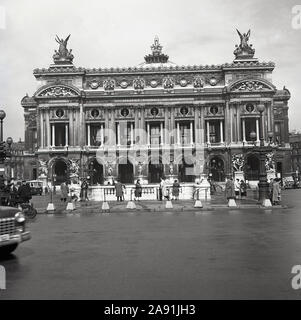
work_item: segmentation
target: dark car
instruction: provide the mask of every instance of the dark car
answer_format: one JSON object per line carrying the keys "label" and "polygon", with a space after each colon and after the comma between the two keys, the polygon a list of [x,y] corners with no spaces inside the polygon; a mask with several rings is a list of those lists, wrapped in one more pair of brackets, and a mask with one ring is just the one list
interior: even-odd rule
{"label": "dark car", "polygon": [[43,183],[41,181],[35,180],[30,180],[32,181],[27,181],[28,185],[29,184],[31,191],[31,195],[42,195],[43,191]]}
{"label": "dark car", "polygon": [[24,214],[17,208],[10,207],[4,206],[0,206],[0,255],[5,255],[10,253],[15,250],[20,243],[27,240],[31,238],[30,232],[26,230],[26,222]]}

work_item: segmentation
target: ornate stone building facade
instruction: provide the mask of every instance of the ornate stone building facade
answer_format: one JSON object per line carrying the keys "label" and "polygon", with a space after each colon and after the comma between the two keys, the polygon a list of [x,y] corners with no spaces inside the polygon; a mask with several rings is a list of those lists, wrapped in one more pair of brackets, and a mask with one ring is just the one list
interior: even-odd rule
{"label": "ornate stone building facade", "polygon": [[[270,167],[282,175],[290,173],[290,149],[288,137],[288,101],[291,95],[287,89],[278,90],[272,83],[272,73],[276,65],[271,62],[261,62],[254,58],[254,49],[248,43],[250,32],[240,35],[240,43],[234,51],[235,58],[233,62],[220,65],[188,66],[179,66],[169,61],[169,56],[164,53],[157,37],[151,47],[151,53],[145,56],[145,62],[133,68],[97,68],[89,69],[73,66],[73,53],[67,47],[67,40],[56,38],[60,49],[54,53],[54,63],[49,68],[35,69],[34,74],[39,87],[32,97],[25,96],[21,103],[25,113],[25,149],[35,157],[38,177],[46,181],[58,184],[65,180],[77,181],[79,177],[89,177],[91,184],[107,184],[118,178],[124,183],[132,183],[139,178],[144,183],[158,183],[161,177],[172,179],[178,178],[181,182],[194,183],[204,175],[210,175],[213,180],[221,181],[236,171],[243,171],[245,179],[258,180],[259,168],[259,158],[253,149],[260,136],[259,132],[262,124],[264,141],[275,146]],[[258,106],[265,106],[261,124]]]}

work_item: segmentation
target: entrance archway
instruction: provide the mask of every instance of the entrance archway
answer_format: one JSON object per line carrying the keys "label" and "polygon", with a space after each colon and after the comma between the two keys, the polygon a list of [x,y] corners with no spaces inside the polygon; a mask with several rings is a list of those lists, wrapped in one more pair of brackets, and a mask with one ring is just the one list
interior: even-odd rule
{"label": "entrance archway", "polygon": [[118,165],[118,173],[119,181],[122,183],[126,183],[130,184],[134,182],[134,175],[133,173],[134,171],[132,163],[130,163],[127,159],[127,163]]}
{"label": "entrance archway", "polygon": [[247,157],[245,169],[245,174],[246,180],[259,180],[259,175],[260,163],[259,159],[256,155],[252,154]]}
{"label": "entrance archway", "polygon": [[67,182],[68,176],[68,170],[66,162],[62,160],[56,160],[54,164],[54,171],[55,179],[54,183],[57,185],[61,184],[63,182]]}
{"label": "entrance archway", "polygon": [[90,182],[92,185],[96,185],[103,184],[104,180],[103,167],[103,165],[98,163],[99,162],[95,159],[93,159],[89,164],[89,170]]}
{"label": "entrance archway", "polygon": [[212,181],[220,182],[225,181],[224,162],[220,157],[216,156],[215,156],[210,160],[209,167]]}

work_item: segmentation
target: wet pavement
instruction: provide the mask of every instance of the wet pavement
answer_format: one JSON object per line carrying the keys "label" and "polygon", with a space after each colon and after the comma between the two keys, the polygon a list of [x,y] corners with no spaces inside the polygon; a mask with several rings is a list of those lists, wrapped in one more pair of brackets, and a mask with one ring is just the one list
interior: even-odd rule
{"label": "wet pavement", "polygon": [[155,212],[143,211],[129,212],[125,211],[107,214],[78,210],[69,214],[39,215],[35,222],[28,225],[32,233],[32,239],[20,245],[13,255],[5,259],[0,259],[0,264],[6,268],[7,277],[6,290],[0,291],[0,299],[202,299],[301,299],[301,290],[293,290],[291,284],[292,277],[291,270],[294,265],[301,265],[301,189],[285,191],[283,197],[288,209],[262,210],[258,208],[232,210],[228,209],[197,212]]}

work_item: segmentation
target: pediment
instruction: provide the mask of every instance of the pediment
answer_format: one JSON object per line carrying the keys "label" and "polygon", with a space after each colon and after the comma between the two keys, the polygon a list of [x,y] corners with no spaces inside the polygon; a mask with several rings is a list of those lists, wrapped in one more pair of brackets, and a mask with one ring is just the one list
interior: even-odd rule
{"label": "pediment", "polygon": [[51,97],[55,98],[60,97],[75,97],[80,96],[80,93],[78,89],[70,86],[62,85],[52,85],[50,86],[44,87],[37,91],[38,92],[34,95],[37,97]]}
{"label": "pediment", "polygon": [[272,84],[265,80],[259,79],[251,79],[247,78],[249,79],[241,79],[233,83],[228,87],[228,91],[240,93],[241,92],[260,92],[264,91],[264,92],[268,91],[273,92],[275,91],[275,87]]}

